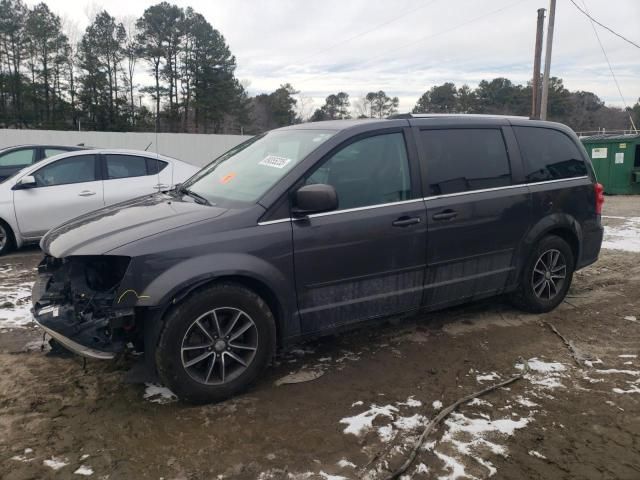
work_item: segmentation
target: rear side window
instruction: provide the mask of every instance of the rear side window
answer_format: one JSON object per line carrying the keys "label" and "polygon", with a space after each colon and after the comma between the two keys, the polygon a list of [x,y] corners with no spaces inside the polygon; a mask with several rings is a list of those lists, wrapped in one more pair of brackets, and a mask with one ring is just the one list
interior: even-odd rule
{"label": "rear side window", "polygon": [[151,174],[156,174],[162,171],[168,164],[167,162],[160,160],[148,158],[146,160],[148,174],[153,175]]}
{"label": "rear side window", "polygon": [[427,194],[433,196],[505,186],[511,185],[511,174],[509,162],[503,137],[500,129],[439,129],[435,130],[422,130],[420,136],[426,159]]}
{"label": "rear side window", "polygon": [[21,149],[2,154],[0,154],[0,167],[21,167],[33,164],[32,163],[34,158],[34,149]]}
{"label": "rear side window", "polygon": [[147,167],[146,158],[144,157],[128,155],[117,155],[107,154],[105,156],[108,179],[116,179],[132,177],[145,176],[147,175]]}
{"label": "rear side window", "polygon": [[570,137],[559,131],[547,128],[525,127],[513,127],[524,161],[525,175],[527,182],[534,182],[587,176],[587,169],[581,153],[576,145]]}
{"label": "rear side window", "polygon": [[399,132],[368,137],[349,144],[324,161],[307,179],[306,184],[328,184],[334,187],[336,191],[340,210],[395,202],[409,199],[411,194],[409,166],[403,134]]}

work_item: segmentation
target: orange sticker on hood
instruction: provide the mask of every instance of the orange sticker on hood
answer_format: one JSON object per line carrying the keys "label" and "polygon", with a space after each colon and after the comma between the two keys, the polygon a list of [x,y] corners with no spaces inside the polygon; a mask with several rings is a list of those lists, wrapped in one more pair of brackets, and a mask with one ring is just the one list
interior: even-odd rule
{"label": "orange sticker on hood", "polygon": [[224,184],[228,183],[235,178],[236,174],[235,172],[232,172],[224,176],[220,179],[220,183]]}

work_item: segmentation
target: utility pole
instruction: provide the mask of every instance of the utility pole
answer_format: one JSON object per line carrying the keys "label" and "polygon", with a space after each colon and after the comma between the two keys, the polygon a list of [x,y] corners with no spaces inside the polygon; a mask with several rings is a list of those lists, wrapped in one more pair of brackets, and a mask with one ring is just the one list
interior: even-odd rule
{"label": "utility pole", "polygon": [[550,6],[549,15],[546,44],[545,61],[542,90],[542,95],[540,117],[543,121],[547,119],[547,113],[549,89],[549,77],[551,60],[553,39],[555,15],[556,4],[556,0],[550,0]]}
{"label": "utility pole", "polygon": [[537,10],[537,24],[535,45],[532,90],[532,96],[531,119],[540,119],[540,72],[542,48],[542,42],[544,22],[544,17],[545,9],[541,8]]}

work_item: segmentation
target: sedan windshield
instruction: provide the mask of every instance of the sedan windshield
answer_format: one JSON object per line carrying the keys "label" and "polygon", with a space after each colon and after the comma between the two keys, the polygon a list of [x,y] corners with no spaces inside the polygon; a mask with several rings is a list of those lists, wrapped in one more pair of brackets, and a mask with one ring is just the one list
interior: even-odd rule
{"label": "sedan windshield", "polygon": [[180,187],[184,192],[191,192],[213,204],[232,202],[255,202],[307,155],[331,137],[336,132],[324,130],[297,130],[276,130],[252,138],[229,151],[214,161]]}

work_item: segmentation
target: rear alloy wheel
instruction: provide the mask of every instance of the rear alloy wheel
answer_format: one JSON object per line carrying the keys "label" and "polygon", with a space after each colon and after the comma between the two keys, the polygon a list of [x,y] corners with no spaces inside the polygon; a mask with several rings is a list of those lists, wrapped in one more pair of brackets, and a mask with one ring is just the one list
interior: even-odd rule
{"label": "rear alloy wheel", "polygon": [[3,255],[7,253],[12,250],[14,245],[13,241],[13,237],[10,229],[4,222],[0,221],[0,255]]}
{"label": "rear alloy wheel", "polygon": [[571,285],[575,262],[571,248],[565,240],[555,235],[549,235],[542,238],[535,247],[525,267],[519,289],[512,296],[512,301],[517,307],[532,313],[542,313],[550,311],[559,305],[564,299]]}
{"label": "rear alloy wheel", "polygon": [[158,373],[164,384],[183,400],[193,403],[204,403],[220,401],[242,392],[256,380],[268,364],[275,350],[275,321],[269,308],[259,296],[241,285],[233,283],[220,283],[196,290],[167,314],[157,347],[155,356]]}
{"label": "rear alloy wheel", "polygon": [[534,266],[531,279],[531,286],[534,293],[539,299],[549,301],[551,300],[561,292],[566,279],[567,269],[566,259],[562,253],[556,249],[551,249],[542,253],[537,260]]}

